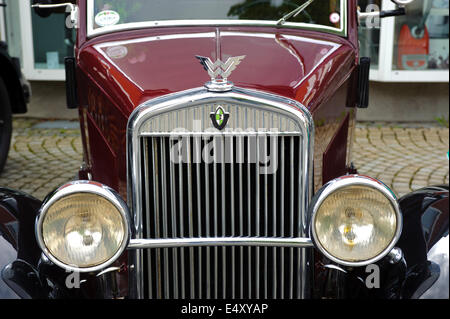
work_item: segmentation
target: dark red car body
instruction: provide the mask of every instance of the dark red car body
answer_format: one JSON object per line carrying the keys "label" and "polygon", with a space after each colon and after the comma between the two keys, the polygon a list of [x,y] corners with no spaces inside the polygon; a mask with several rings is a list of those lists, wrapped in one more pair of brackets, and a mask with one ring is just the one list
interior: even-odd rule
{"label": "dark red car body", "polygon": [[[315,156],[315,190],[332,179],[346,173],[350,158],[349,154],[356,114],[356,94],[358,57],[356,6],[349,4],[349,22],[347,39],[331,34],[304,30],[280,29],[264,27],[185,27],[159,28],[120,32],[88,39],[84,30],[79,31],[76,53],[79,71],[78,75],[80,114],[86,158],[87,170],[81,173],[84,178],[91,172],[93,179],[119,190],[121,196],[126,196],[126,155],[123,151],[126,147],[125,133],[128,120],[133,110],[146,101],[164,95],[202,86],[209,79],[207,74],[199,65],[195,55],[214,56],[218,39],[214,36],[198,38],[195,34],[214,34],[219,30],[222,35],[220,41],[222,54],[229,56],[246,55],[246,59],[232,75],[233,83],[238,87],[263,91],[296,100],[306,106],[312,114],[316,123]],[[114,61],[106,55],[107,49],[127,42],[128,56]],[[164,40],[169,35],[178,35],[173,40]],[[135,44],[132,39],[150,39]],[[109,44],[101,50],[95,47],[105,43]],[[268,34],[275,35],[275,40],[263,36]],[[80,3],[81,12],[87,9]]]}

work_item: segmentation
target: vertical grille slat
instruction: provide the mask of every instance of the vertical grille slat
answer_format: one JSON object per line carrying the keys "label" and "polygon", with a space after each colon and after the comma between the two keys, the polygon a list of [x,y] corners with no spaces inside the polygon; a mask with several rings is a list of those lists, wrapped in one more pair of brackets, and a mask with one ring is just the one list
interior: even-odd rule
{"label": "vertical grille slat", "polygon": [[[303,274],[299,274],[297,277],[298,284],[297,285],[297,295],[299,299],[303,297],[302,294],[304,282]],[[300,197],[300,204],[301,206],[303,200],[301,194],[302,191],[304,186],[302,183],[302,179],[300,177],[297,181],[298,184],[297,189],[297,195],[299,199]],[[300,224],[304,222],[300,213],[299,216],[297,226],[297,236],[300,237],[305,235],[302,230],[302,225]],[[297,262],[297,267],[301,267],[303,257],[304,250],[298,249],[297,250],[298,257]],[[297,150],[299,161],[302,157],[302,150],[300,147],[298,151]],[[299,171],[298,174],[300,174],[301,170],[299,167]]]}
{"label": "vertical grille slat", "polygon": [[[237,137],[239,144],[239,148],[238,146],[239,153],[237,158],[239,174],[238,180],[239,196],[239,236],[244,236],[244,194],[243,196],[244,188],[243,168],[244,156],[244,144],[243,137]],[[243,299],[244,297],[244,262],[243,264],[244,258],[244,247],[240,247],[240,260],[239,267],[240,281],[239,279],[240,285],[240,298]]]}
{"label": "vertical grille slat", "polygon": [[[154,208],[155,212],[154,217],[154,228],[155,238],[161,238],[160,231],[160,202],[159,193],[160,189],[159,184],[159,180],[160,174],[158,164],[159,166],[159,160],[158,153],[157,144],[153,138],[152,141],[152,151],[153,159],[151,162],[153,165],[153,184],[154,204]],[[155,265],[158,274],[156,284],[156,295],[157,299],[162,299],[162,283],[161,258],[161,249],[156,249],[156,265]]]}
{"label": "vertical grille slat", "polygon": [[[214,206],[214,237],[218,237],[218,209],[219,204],[218,197],[218,178],[217,169],[218,155],[216,151],[214,151],[214,162],[213,166],[214,176]],[[218,270],[218,254],[219,248],[214,246],[214,298],[217,299],[218,297],[218,280],[219,282],[218,275],[219,277]],[[213,137],[214,150],[218,149],[217,143],[218,137]]]}
{"label": "vertical grille slat", "polygon": [[[293,172],[294,164],[294,156],[293,151],[294,149],[293,138],[289,138],[290,156],[290,161],[289,178],[290,182],[289,183],[290,187],[289,188],[290,192],[289,203],[290,206],[289,211],[290,220],[289,227],[290,231],[289,235],[291,238],[294,237],[293,226],[294,228],[294,203],[293,199],[294,193],[294,176]],[[290,247],[290,282],[293,283],[295,282],[294,273],[294,261],[293,263],[294,255],[294,249]],[[290,285],[290,299],[294,299],[294,285]]]}
{"label": "vertical grille slat", "polygon": [[[193,224],[193,213],[194,215],[193,206],[193,189],[195,186],[193,183],[192,168],[192,164],[193,160],[191,148],[191,138],[186,138],[187,166],[187,185],[188,201],[187,205],[188,209],[188,230],[190,238],[194,237]],[[189,253],[190,275],[190,298],[195,300],[195,285],[196,287],[195,278],[194,252],[194,247],[189,247]]]}
{"label": "vertical grille slat", "polygon": [[[255,211],[256,215],[256,221],[255,225],[256,231],[255,233],[256,237],[260,237],[261,219],[261,208],[260,193],[261,189],[260,184],[261,177],[259,173],[260,165],[259,166],[260,157],[259,159],[260,151],[260,146],[257,138],[255,142],[256,146],[256,163],[255,167],[256,167],[255,173],[256,179],[256,201],[255,199],[256,209]],[[256,292],[256,296],[255,294],[256,299],[260,299],[260,247],[256,247],[256,260],[255,264],[256,282],[256,287],[255,285]],[[255,121],[256,123],[256,118]]]}
{"label": "vertical grille slat", "polygon": [[[252,179],[251,170],[252,168],[251,161],[249,160],[251,152],[251,145],[249,139],[246,140],[247,146],[247,172],[246,170],[247,176],[247,193],[248,196],[247,201],[247,208],[248,206],[247,215],[247,234],[250,238],[253,234],[251,229],[252,223],[252,206],[253,208],[252,201]],[[252,268],[252,254],[253,248],[248,246],[248,260],[247,258],[248,266],[248,297],[249,299],[253,298],[252,285],[253,285]],[[246,114],[248,112],[246,109]]]}
{"label": "vertical grille slat", "polygon": [[[144,186],[146,191],[145,202],[145,208],[147,212],[150,211],[150,196],[153,194],[150,191],[150,180],[149,167],[146,165],[144,165]],[[153,274],[152,269],[153,269],[151,259],[151,254],[154,252],[149,250],[145,252],[147,265],[149,274]],[[146,159],[150,158],[149,155],[149,140],[145,138],[143,142],[144,152],[144,158]],[[154,282],[153,276],[148,276],[148,284],[149,290],[148,292],[149,298],[153,298],[153,280]],[[146,216],[145,225],[145,229],[149,232],[151,228],[151,225],[149,216]],[[145,233],[145,237],[150,237],[150,233]]]}
{"label": "vertical grille slat", "polygon": [[[162,211],[162,227],[163,231],[162,238],[168,238],[168,194],[166,188],[167,184],[163,182],[167,180],[167,172],[166,170],[168,163],[166,160],[166,140],[159,140],[159,145],[161,161],[161,181]],[[168,249],[163,251],[164,259],[164,293],[165,299],[169,299],[169,283],[170,285],[169,276],[170,271],[169,268],[169,253]]]}
{"label": "vertical grille slat", "polygon": [[[210,175],[209,171],[210,169],[209,164],[205,163],[204,165],[205,181],[205,199],[204,197],[205,203],[206,211],[211,211],[210,200],[210,185],[209,181]],[[211,272],[211,248],[206,246],[206,278],[207,282],[212,283]],[[206,231],[205,233],[206,237],[211,237],[210,224],[210,214],[206,213],[205,216]],[[211,298],[211,285],[207,285],[206,292],[207,296],[207,300]]]}
{"label": "vertical grille slat", "polygon": [[[278,213],[277,206],[277,170],[273,174],[273,183],[272,181],[273,188],[271,193],[273,202],[272,203],[272,236],[276,238],[277,236],[277,211]],[[272,271],[273,281],[272,296],[275,300],[277,298],[278,282],[278,270],[277,255],[278,249],[273,247],[273,254],[272,258],[273,266],[273,273]],[[274,149],[276,150],[278,145],[278,139],[276,136],[273,140],[277,145],[272,145],[272,150]],[[270,163],[274,165],[277,165],[277,163]],[[272,125],[273,128],[273,122]]]}
{"label": "vertical grille slat", "polygon": [[[307,185],[303,179],[304,161],[303,136],[299,133],[274,133],[261,132],[250,134],[239,132],[227,135],[221,134],[196,133],[205,129],[203,125],[193,131],[178,135],[162,133],[149,134],[141,137],[142,179],[143,220],[145,229],[143,236],[156,239],[167,238],[251,237],[278,238],[305,237],[305,229],[301,226],[307,221],[300,208],[305,207],[304,189]],[[143,265],[145,272],[145,297],[158,299],[235,298],[247,299],[256,298],[302,298],[305,281],[301,274],[306,254],[304,249],[265,247],[187,247],[150,249],[144,252]],[[233,123],[244,127],[261,126],[278,126],[281,132],[293,127],[279,116],[253,110],[236,108],[228,110],[240,115]],[[186,125],[186,117],[200,117],[201,121],[209,121],[208,113],[192,110],[168,116],[166,120],[152,124],[160,129],[165,129],[169,121],[179,121],[181,126]],[[208,111],[214,110],[217,105],[212,105]],[[274,165],[277,169],[268,172]]]}
{"label": "vertical grille slat", "polygon": [[[195,148],[194,154],[195,154],[194,162],[196,165],[196,173],[197,195],[197,204],[196,202],[197,210],[197,217],[198,237],[203,237],[202,226],[202,204],[201,206],[202,199],[201,166],[201,138],[194,138]],[[198,252],[198,274],[199,272],[198,279],[199,277],[198,284],[198,298],[203,298],[203,283],[202,252],[201,248]]]}
{"label": "vertical grille slat", "polygon": [[[230,183],[229,187],[230,191],[231,216],[231,230],[230,237],[236,237],[235,228],[235,198],[234,185],[235,177],[234,179],[235,174],[234,165],[230,165]],[[231,289],[232,293],[231,298],[234,299],[236,298],[236,276],[235,272],[236,264],[235,248],[233,246],[231,249]],[[230,163],[234,163],[234,154],[235,156],[234,147],[235,143],[233,137],[229,138],[230,144],[230,152],[229,159]]]}
{"label": "vertical grille slat", "polygon": [[[174,158],[170,157],[169,160],[170,161],[169,165],[170,169],[169,168],[170,179],[173,183],[170,183],[171,191],[170,189],[171,215],[172,235],[173,237],[177,236],[177,227],[176,206],[177,208],[176,201],[176,192],[175,173],[175,169]],[[173,298],[177,299],[179,297],[178,284],[178,249],[174,248],[172,250],[173,272]],[[175,146],[174,140],[170,139],[169,142],[169,151],[174,150]]]}
{"label": "vertical grille slat", "polygon": [[[284,154],[285,144],[285,139],[281,139],[280,156],[280,160],[279,162],[281,167],[280,178],[281,179],[280,186],[280,211],[281,209],[280,235],[285,236],[284,226],[285,224],[285,208],[284,204],[285,204],[284,200],[285,196],[282,195],[285,194],[285,158]],[[281,257],[280,255],[281,265],[281,293],[280,297],[284,299],[284,289],[285,275],[284,277],[285,269],[285,248],[281,248]]]}
{"label": "vertical grille slat", "polygon": [[[268,175],[267,173],[263,175],[264,183],[263,193],[264,209],[264,235],[266,238],[269,237],[268,228],[268,195],[269,197],[268,190]],[[264,299],[268,299],[268,271],[269,273],[268,264],[268,247],[264,247]],[[264,161],[267,155],[267,138],[261,139],[263,143],[263,155],[262,160]],[[264,122],[263,125],[264,128]]]}
{"label": "vertical grille slat", "polygon": [[[222,221],[221,219],[222,229],[222,236],[226,238],[226,223],[227,219],[226,212],[226,202],[228,199],[226,196],[226,184],[225,161],[226,141],[224,137],[219,137],[220,145],[219,149],[220,151],[220,165],[221,171],[220,169],[221,175],[221,192],[222,196],[220,196],[221,209]],[[222,298],[226,299],[227,275],[227,262],[226,258],[227,248],[222,246],[222,270],[221,268],[222,276]]]}
{"label": "vertical grille slat", "polygon": [[[183,197],[185,191],[183,181],[184,180],[183,173],[183,167],[182,163],[178,163],[178,182],[179,188],[178,192],[179,202],[179,232],[178,237],[182,238],[185,236],[184,231],[184,201]],[[185,274],[186,270],[185,265],[185,249],[180,247],[180,258],[181,280],[181,298],[184,299],[186,298],[186,294],[185,285],[186,287]],[[180,151],[181,148],[180,140],[177,145]]]}

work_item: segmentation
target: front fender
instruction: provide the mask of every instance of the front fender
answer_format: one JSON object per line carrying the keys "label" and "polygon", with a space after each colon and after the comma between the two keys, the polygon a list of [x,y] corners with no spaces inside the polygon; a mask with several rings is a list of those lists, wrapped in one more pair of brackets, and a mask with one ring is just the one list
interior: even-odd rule
{"label": "front fender", "polygon": [[403,215],[404,223],[402,235],[397,245],[403,251],[407,265],[406,279],[403,290],[403,298],[449,298],[449,282],[448,278],[449,264],[448,236],[449,232],[449,186],[435,186],[425,188],[409,194],[399,200],[400,207]]}
{"label": "front fender", "polygon": [[41,205],[40,201],[30,196],[20,192],[2,188],[0,188],[0,275],[0,299],[20,298],[24,298],[28,297],[26,292],[31,291],[35,289],[33,281],[24,282],[23,293],[17,292],[17,289],[12,290],[10,287],[11,284],[6,282],[11,274],[11,270],[20,268],[11,268],[12,265],[17,265],[17,261],[21,261],[22,265],[29,265],[29,269],[36,269],[42,252],[36,242],[34,225],[36,217]]}
{"label": "front fender", "polygon": [[71,299],[114,298],[117,294],[117,287],[110,288],[117,283],[113,273],[105,272],[101,275],[96,273],[80,274],[79,283],[81,287],[68,288],[67,281],[71,276],[76,274],[72,272],[68,272],[52,263],[45,257],[37,242],[35,234],[35,222],[41,208],[42,202],[24,193],[0,187],[0,299]]}
{"label": "front fender", "polygon": [[15,114],[23,114],[27,112],[27,103],[29,103],[31,95],[31,88],[29,83],[24,78],[21,72],[20,64],[19,59],[10,57],[7,51],[7,47],[6,43],[0,41],[0,77],[4,79],[5,84],[10,95],[11,102],[12,106],[12,112]]}

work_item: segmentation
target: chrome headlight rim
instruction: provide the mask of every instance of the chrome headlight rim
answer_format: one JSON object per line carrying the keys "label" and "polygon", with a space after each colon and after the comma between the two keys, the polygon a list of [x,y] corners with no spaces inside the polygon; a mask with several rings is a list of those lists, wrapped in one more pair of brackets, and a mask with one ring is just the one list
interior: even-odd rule
{"label": "chrome headlight rim", "polygon": [[[89,181],[73,181],[62,186],[53,192],[45,199],[37,217],[35,231],[38,244],[45,256],[54,264],[68,271],[84,273],[98,272],[106,268],[115,262],[123,253],[129,245],[131,230],[130,216],[128,207],[124,200],[111,188],[100,183]],[[75,194],[89,194],[99,196],[107,200],[117,209],[121,216],[124,226],[124,239],[116,253],[107,261],[98,265],[90,267],[78,267],[62,262],[52,254],[46,246],[43,236],[43,223],[49,209],[58,201]]]}
{"label": "chrome headlight rim", "polygon": [[[338,178],[329,182],[315,195],[310,207],[310,214],[311,218],[310,227],[310,237],[314,245],[325,257],[338,264],[350,267],[360,267],[369,265],[377,262],[386,256],[395,246],[400,238],[403,227],[403,219],[398,202],[398,200],[396,196],[390,188],[379,180],[363,175],[346,175]],[[383,251],[373,258],[356,262],[348,261],[338,258],[329,253],[322,245],[318,239],[315,227],[315,222],[319,209],[324,201],[333,193],[349,186],[361,186],[371,188],[382,193],[390,202],[395,212],[397,221],[395,234],[391,242]]]}

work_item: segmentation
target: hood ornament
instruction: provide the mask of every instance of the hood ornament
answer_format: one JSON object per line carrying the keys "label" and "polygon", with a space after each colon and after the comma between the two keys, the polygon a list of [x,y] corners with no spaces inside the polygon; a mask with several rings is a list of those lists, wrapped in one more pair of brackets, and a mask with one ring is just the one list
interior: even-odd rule
{"label": "hood ornament", "polygon": [[246,56],[232,57],[228,58],[226,62],[223,62],[219,59],[213,63],[210,58],[205,57],[201,56],[196,56],[196,57],[204,68],[208,73],[212,80],[204,85],[211,91],[220,92],[228,91],[232,89],[233,83],[228,81],[228,78]]}

